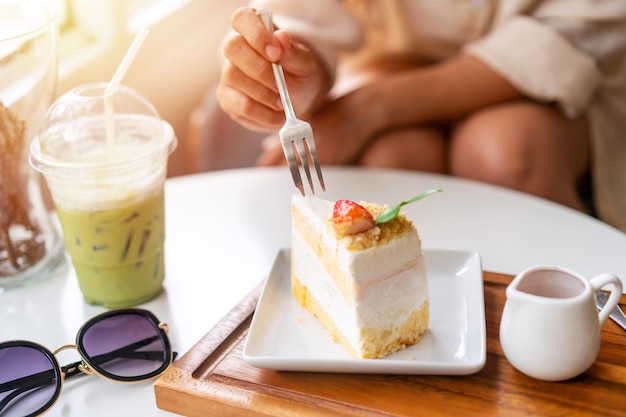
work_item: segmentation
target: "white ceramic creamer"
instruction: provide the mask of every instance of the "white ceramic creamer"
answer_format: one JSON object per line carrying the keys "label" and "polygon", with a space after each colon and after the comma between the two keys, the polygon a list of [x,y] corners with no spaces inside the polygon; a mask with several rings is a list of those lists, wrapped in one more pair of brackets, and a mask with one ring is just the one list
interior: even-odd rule
{"label": "white ceramic creamer", "polygon": [[[517,275],[506,290],[506,300],[500,326],[500,342],[506,358],[518,370],[534,378],[549,381],[560,381],[570,379],[586,371],[594,362],[598,354],[600,346],[600,332],[610,313],[618,303],[622,292],[622,286],[619,278],[611,274],[602,274],[590,279],[563,267],[551,266],[537,266],[528,269]],[[596,291],[612,283],[611,294],[603,310],[598,312],[595,303]]]}

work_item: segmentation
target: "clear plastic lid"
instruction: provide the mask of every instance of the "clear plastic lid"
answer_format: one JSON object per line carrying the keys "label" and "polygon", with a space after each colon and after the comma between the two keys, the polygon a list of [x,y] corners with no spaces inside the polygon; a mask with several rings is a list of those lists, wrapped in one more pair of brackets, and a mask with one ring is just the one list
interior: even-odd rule
{"label": "clear plastic lid", "polygon": [[47,175],[61,176],[78,175],[87,171],[98,171],[99,176],[122,174],[138,165],[145,165],[150,159],[167,157],[176,147],[176,140],[173,130],[169,124],[161,119],[156,109],[147,99],[131,88],[120,86],[117,91],[109,96],[105,95],[107,83],[99,83],[80,86],[62,95],[53,103],[40,127],[39,134],[31,145],[31,163],[35,169]]}

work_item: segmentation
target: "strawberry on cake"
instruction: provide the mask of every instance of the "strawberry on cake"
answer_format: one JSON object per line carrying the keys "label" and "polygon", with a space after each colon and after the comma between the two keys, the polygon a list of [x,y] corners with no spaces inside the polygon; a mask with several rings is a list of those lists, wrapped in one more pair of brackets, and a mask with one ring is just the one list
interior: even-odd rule
{"label": "strawberry on cake", "polygon": [[432,190],[393,208],[368,203],[343,200],[333,202],[309,196],[294,195],[292,202],[292,291],[299,303],[318,318],[335,340],[341,342],[350,354],[357,358],[382,358],[419,341],[429,325],[429,302],[426,270],[419,236],[412,222],[398,212],[401,205],[414,201],[439,190]]}

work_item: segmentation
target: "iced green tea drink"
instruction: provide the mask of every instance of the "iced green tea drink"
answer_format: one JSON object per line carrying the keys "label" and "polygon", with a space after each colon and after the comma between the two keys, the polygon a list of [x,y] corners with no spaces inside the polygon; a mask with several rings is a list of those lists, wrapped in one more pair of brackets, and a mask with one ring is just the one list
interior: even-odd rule
{"label": "iced green tea drink", "polygon": [[137,304],[150,299],[160,291],[164,277],[164,264],[163,253],[164,233],[163,190],[157,194],[149,196],[141,196],[140,200],[130,199],[114,209],[86,211],[57,208],[57,212],[61,221],[66,249],[70,255],[86,301],[93,304],[103,304],[111,307]]}
{"label": "iced green tea drink", "polygon": [[164,214],[164,184],[168,157],[177,144],[171,125],[159,118],[155,109],[135,91],[123,86],[113,95],[113,119],[106,118],[103,95],[106,84],[92,84],[77,88],[60,97],[52,106],[38,136],[31,146],[31,164],[45,175],[61,223],[65,247],[72,260],[81,290],[87,302],[112,308],[135,305],[150,300],[161,291],[165,275],[164,260],[165,221]]}

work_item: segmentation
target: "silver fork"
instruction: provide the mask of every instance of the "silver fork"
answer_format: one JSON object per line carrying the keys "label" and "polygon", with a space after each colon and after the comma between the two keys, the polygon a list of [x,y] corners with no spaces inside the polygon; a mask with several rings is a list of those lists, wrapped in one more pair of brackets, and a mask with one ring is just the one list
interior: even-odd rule
{"label": "silver fork", "polygon": [[[309,166],[309,155],[314,165],[322,190],[325,191],[325,186],[321,170],[316,151],[313,132],[310,124],[296,117],[288,92],[283,71],[282,66],[278,64],[272,63],[273,72],[275,77],[286,117],[286,121],[279,133],[281,143],[294,183],[303,195],[305,194],[298,163],[299,158],[305,172],[312,193],[314,194],[315,192]],[[266,27],[270,32],[274,31],[272,19],[272,12],[268,9],[262,9],[257,12]]]}

